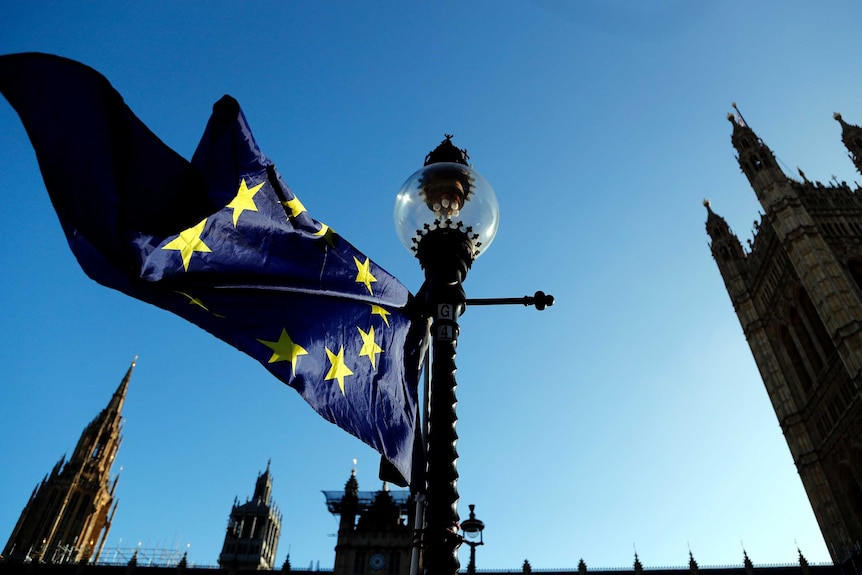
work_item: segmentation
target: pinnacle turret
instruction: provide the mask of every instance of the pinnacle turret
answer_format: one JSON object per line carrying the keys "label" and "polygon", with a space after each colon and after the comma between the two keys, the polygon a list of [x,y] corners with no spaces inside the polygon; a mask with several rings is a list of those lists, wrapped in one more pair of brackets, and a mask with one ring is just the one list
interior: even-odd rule
{"label": "pinnacle turret", "polygon": [[743,260],[746,256],[738,237],[733,233],[725,219],[714,212],[711,207],[711,203],[705,199],[703,203],[707,211],[706,230],[711,240],[710,246],[716,261],[721,266],[722,262],[730,260]]}
{"label": "pinnacle turret", "polygon": [[833,117],[841,126],[842,130],[841,139],[848,151],[848,154],[858,172],[862,173],[862,127],[847,123],[843,119],[841,114],[836,112]]}
{"label": "pinnacle turret", "polygon": [[747,554],[747,550],[743,549],[744,557],[744,567],[748,575],[754,575],[754,567],[752,562]]}
{"label": "pinnacle turret", "polygon": [[732,144],[738,153],[737,159],[741,169],[748,179],[760,199],[763,203],[763,193],[771,184],[787,181],[787,177],[779,167],[774,154],[748,125],[734,103],[733,108],[737,112],[728,114],[728,119],[734,128],[731,137]]}
{"label": "pinnacle turret", "polygon": [[270,471],[271,460],[268,460],[266,470],[258,475],[255,486],[254,492],[252,497],[253,501],[267,505],[269,505],[271,501],[272,483],[272,475]]}

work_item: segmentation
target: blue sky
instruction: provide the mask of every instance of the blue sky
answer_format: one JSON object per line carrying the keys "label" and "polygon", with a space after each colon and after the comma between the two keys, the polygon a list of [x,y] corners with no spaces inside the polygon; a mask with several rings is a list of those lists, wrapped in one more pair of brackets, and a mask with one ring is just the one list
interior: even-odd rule
{"label": "blue sky", "polygon": [[[558,298],[553,309],[472,308],[462,317],[458,356],[461,516],[470,502],[486,525],[485,546],[476,551],[479,568],[518,568],[526,557],[535,568],[630,566],[635,548],[646,566],[684,566],[690,549],[701,565],[741,564],[743,546],[756,564],[794,562],[798,546],[811,562],[829,560],[823,541],[707,243],[703,199],[708,197],[745,243],[760,207],[735,161],[726,116],[735,101],[790,174],[800,165],[811,180],[857,180],[831,113],[841,111],[848,122],[862,123],[857,38],[862,6],[850,0],[741,2],[504,0],[465,2],[427,0],[412,2],[287,2],[6,3],[0,19],[0,53],[41,50],[82,61],[106,75],[141,119],[170,146],[188,158],[198,143],[213,103],[227,92],[239,100],[261,147],[314,218],[327,223],[415,291],[423,280],[418,264],[396,239],[391,216],[395,193],[447,132],[496,189],[502,216],[495,244],[477,261],[464,284],[470,297],[519,297],[541,289]],[[277,563],[290,551],[293,565],[332,567],[337,522],[327,512],[321,490],[342,489],[356,457],[361,489],[378,489],[376,455],[359,441],[321,420],[301,399],[249,358],[180,319],[87,280],[66,245],[25,133],[10,105],[0,101],[0,186],[5,198],[0,215],[0,299],[4,304],[0,359],[3,399],[0,403],[0,541],[5,542],[31,491],[107,402],[135,354],[139,356],[125,409],[125,438],[117,459],[119,506],[107,547],[137,545],[188,548],[191,562],[215,564],[233,498],[250,496],[257,473],[272,459],[275,498],[285,517]]]}

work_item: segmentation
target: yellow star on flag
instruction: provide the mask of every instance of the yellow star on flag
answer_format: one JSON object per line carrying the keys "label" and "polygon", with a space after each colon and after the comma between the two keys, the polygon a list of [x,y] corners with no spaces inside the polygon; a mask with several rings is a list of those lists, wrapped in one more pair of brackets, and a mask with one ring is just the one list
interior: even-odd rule
{"label": "yellow star on flag", "polygon": [[325,377],[325,381],[335,379],[337,379],[342,395],[345,395],[344,382],[344,378],[354,374],[346,365],[344,361],[344,350],[342,345],[337,355],[328,349],[330,348],[325,348],[331,366]]}
{"label": "yellow star on flag", "polygon": [[167,250],[176,250],[180,251],[185,271],[188,271],[190,260],[194,252],[203,252],[207,253],[211,252],[210,248],[204,243],[200,236],[204,229],[207,220],[206,218],[195,226],[180,233],[179,236],[161,248]]}
{"label": "yellow star on flag", "polygon": [[388,315],[390,315],[389,311],[379,305],[371,304],[371,315],[377,315],[381,316],[386,325],[389,326]]}
{"label": "yellow star on flag", "polygon": [[332,247],[334,247],[334,239],[336,232],[327,225],[321,222],[320,221],[321,229],[313,234],[314,236],[321,237]]}
{"label": "yellow star on flag", "polygon": [[210,313],[214,316],[220,318],[225,318],[225,316],[221,314],[215,313],[210,310],[203,303],[199,298],[190,295],[186,293],[179,291],[175,292],[189,299],[189,305],[196,305],[206,311]]}
{"label": "yellow star on flag", "polygon": [[206,311],[210,311],[203,303],[199,298],[195,297],[183,292],[177,291],[176,293],[180,294],[189,299],[189,304],[196,305],[200,307]]}
{"label": "yellow star on flag", "polygon": [[246,210],[251,211],[259,211],[253,200],[253,196],[263,187],[264,183],[262,183],[249,189],[244,178],[242,180],[237,194],[226,207],[233,209],[233,223],[236,228],[238,219],[242,212]]}
{"label": "yellow star on flag", "polygon": [[355,282],[365,284],[370,294],[373,295],[371,283],[377,281],[375,277],[370,272],[370,260],[366,256],[365,263],[360,263],[358,259],[354,256],[354,260],[358,271]]}
{"label": "yellow star on flag", "polygon": [[305,207],[297,197],[295,197],[292,199],[281,203],[285,206],[290,210],[290,217],[297,217],[302,213],[307,211]]}
{"label": "yellow star on flag", "polygon": [[285,329],[283,329],[277,342],[266,341],[260,339],[256,340],[274,351],[267,363],[273,363],[281,361],[290,361],[293,375],[295,376],[296,365],[298,357],[302,355],[307,355],[308,353],[304,348],[293,342]]}
{"label": "yellow star on flag", "polygon": [[363,340],[363,344],[359,354],[359,356],[368,356],[372,366],[372,368],[376,369],[376,354],[382,353],[383,349],[375,342],[374,335],[374,326],[370,327],[368,334],[361,329],[362,328],[357,327]]}

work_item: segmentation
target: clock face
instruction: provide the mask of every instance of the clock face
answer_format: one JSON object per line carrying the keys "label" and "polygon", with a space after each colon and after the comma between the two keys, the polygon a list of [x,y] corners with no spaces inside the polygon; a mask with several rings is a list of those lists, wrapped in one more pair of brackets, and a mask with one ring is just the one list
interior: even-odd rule
{"label": "clock face", "polygon": [[380,553],[374,553],[369,559],[369,565],[371,569],[378,570],[383,569],[386,564],[386,559],[384,555]]}

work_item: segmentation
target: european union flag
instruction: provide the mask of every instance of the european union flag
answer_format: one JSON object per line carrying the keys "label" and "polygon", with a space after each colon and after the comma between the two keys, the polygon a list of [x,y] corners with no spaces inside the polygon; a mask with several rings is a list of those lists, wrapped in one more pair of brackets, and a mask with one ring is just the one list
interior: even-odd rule
{"label": "european union flag", "polygon": [[277,378],[297,390],[318,413],[378,450],[402,476],[395,481],[404,486],[410,478],[417,411],[417,387],[426,323],[412,320],[404,311],[411,295],[403,285],[324,224],[312,218],[256,144],[239,104],[227,95],[215,104],[212,117],[190,163],[161,142],[131,111],[104,77],[81,63],[41,53],[0,56],[0,90],[18,112],[34,146],[45,183],[72,250],[85,272],[95,281],[179,315],[260,361]]}

